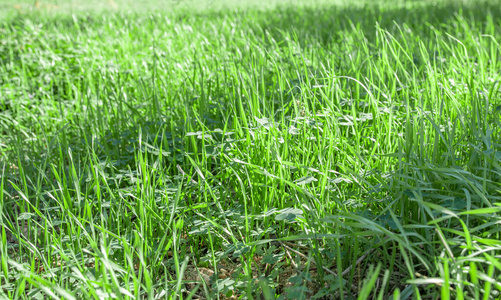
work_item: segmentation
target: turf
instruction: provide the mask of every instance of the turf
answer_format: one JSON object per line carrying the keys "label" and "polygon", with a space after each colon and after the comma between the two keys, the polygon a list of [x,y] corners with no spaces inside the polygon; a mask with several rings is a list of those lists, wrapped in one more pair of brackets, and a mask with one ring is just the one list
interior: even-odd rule
{"label": "turf", "polygon": [[498,299],[501,291],[501,165],[500,122],[501,100],[501,1],[495,1],[322,1],[263,1],[248,3],[213,1],[89,1],[0,2],[0,191],[1,254],[0,297],[8,299],[131,299],[276,299]]}

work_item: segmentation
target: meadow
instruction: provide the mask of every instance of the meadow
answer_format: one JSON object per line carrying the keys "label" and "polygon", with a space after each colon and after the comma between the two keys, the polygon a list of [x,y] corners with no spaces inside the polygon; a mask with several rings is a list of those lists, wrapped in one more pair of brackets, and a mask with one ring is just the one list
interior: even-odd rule
{"label": "meadow", "polygon": [[325,0],[232,2],[228,1],[61,1],[0,1],[0,299],[499,299],[501,295],[501,82],[501,1],[463,0],[329,1]]}

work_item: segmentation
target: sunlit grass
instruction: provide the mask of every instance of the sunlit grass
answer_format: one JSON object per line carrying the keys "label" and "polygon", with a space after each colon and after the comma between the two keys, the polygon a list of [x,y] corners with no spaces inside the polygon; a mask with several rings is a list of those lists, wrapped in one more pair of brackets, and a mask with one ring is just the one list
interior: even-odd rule
{"label": "sunlit grass", "polygon": [[71,8],[71,3],[41,1],[39,5],[24,1],[1,18],[0,37],[1,259],[0,296],[10,299],[54,298],[75,299],[130,298],[164,299],[185,298],[390,299],[497,299],[501,288],[500,196],[501,155],[500,132],[501,8],[499,1],[404,1],[347,3],[320,1],[296,4],[271,1],[264,6],[218,3],[146,3],[135,8],[129,3],[109,8],[105,2],[88,2],[83,10]]}

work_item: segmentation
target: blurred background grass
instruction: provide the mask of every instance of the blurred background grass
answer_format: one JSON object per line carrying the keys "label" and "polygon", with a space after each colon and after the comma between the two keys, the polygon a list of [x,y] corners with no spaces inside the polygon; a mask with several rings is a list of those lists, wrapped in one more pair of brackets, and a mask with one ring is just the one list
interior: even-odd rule
{"label": "blurred background grass", "polygon": [[[447,3],[451,3],[457,5],[463,5],[473,2],[470,0],[406,0],[396,1],[374,0],[360,0],[356,1],[344,0],[304,0],[300,1],[286,0],[256,0],[252,1],[248,0],[243,1],[227,0],[157,0],[153,1],[149,0],[91,0],[87,1],[75,0],[20,0],[18,1],[0,1],[0,14],[4,16],[16,13],[42,12],[59,13],[95,12],[98,11],[114,11],[118,10],[123,11],[144,12],[153,10],[170,11],[177,9],[188,9],[202,12],[207,10],[236,9],[250,8],[255,9],[267,10],[279,6],[292,6],[323,7],[331,5],[353,8],[368,6],[389,6],[394,8],[403,7],[411,9],[414,7],[431,6]],[[485,3],[491,3],[494,1],[485,1]]]}

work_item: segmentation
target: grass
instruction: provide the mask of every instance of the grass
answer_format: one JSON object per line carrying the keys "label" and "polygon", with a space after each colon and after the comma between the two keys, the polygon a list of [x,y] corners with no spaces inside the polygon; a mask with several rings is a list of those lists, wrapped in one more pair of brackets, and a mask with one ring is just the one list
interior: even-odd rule
{"label": "grass", "polygon": [[8,299],[129,299],[213,299],[499,299],[501,288],[501,167],[500,120],[501,102],[501,6],[499,1],[360,1],[356,3],[319,1],[296,3],[272,1],[244,5],[219,2],[146,2],[139,7],[127,2],[112,6],[90,0],[84,7],[76,2],[17,3],[3,2],[0,30],[0,194],[1,252],[0,297]]}

